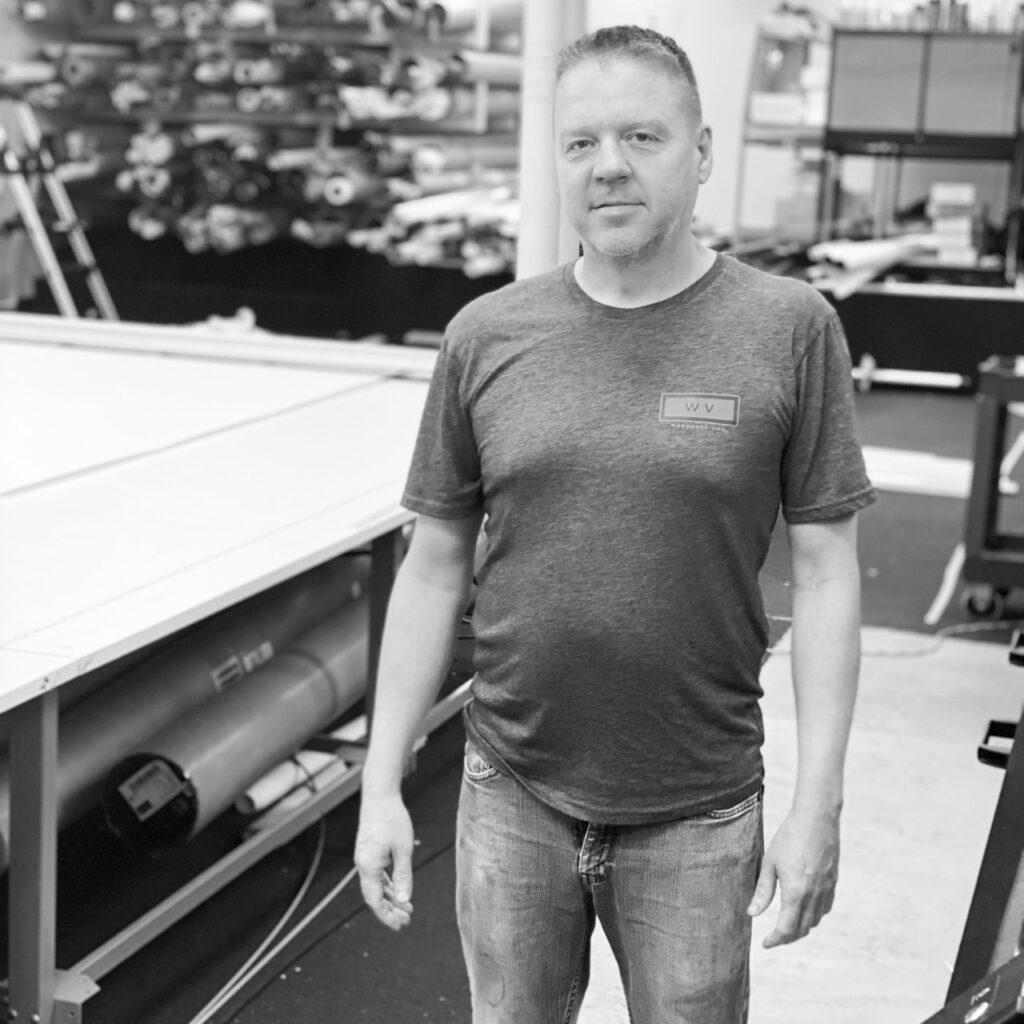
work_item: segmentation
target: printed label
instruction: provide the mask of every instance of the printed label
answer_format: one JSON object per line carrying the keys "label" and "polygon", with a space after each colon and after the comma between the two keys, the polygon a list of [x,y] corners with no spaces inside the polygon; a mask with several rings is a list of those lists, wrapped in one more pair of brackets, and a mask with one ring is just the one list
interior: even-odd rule
{"label": "printed label", "polygon": [[215,687],[219,691],[224,689],[227,685],[240,679],[246,674],[241,660],[237,655],[233,655],[212,670],[211,677]]}
{"label": "printed label", "polygon": [[118,791],[132,810],[138,821],[143,822],[166,806],[188,785],[179,779],[168,765],[162,760],[157,759],[148,763],[119,785]]}
{"label": "printed label", "polygon": [[664,422],[711,424],[723,426],[738,426],[740,397],[733,395],[690,393],[661,393],[660,420]]}
{"label": "printed label", "polygon": [[273,645],[270,640],[265,640],[255,648],[244,653],[242,657],[242,664],[246,673],[250,673],[267,662],[273,657],[274,651]]}

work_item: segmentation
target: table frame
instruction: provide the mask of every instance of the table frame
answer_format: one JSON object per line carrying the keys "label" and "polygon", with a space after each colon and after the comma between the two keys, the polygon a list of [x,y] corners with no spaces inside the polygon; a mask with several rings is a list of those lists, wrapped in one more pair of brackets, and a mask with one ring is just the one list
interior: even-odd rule
{"label": "table frame", "polygon": [[[273,850],[285,844],[360,788],[362,767],[359,763],[284,819],[256,833],[163,902],[67,970],[58,969],[55,962],[58,775],[59,688],[43,676],[37,688],[11,707],[11,802],[9,884],[9,953],[6,1018],[19,1024],[72,1024],[82,1020],[84,1003],[99,990],[99,980]],[[368,373],[376,376],[428,378],[436,352],[394,350],[386,346],[351,346],[278,336],[225,337],[223,333],[134,325],[73,322],[56,317],[0,314],[0,340],[31,343],[35,341],[110,349],[141,349],[197,358],[226,358],[289,366],[306,366]],[[405,549],[405,529],[415,516],[397,505],[345,536],[331,549],[312,554],[303,564],[284,567],[276,578],[253,581],[246,594],[234,592],[204,606],[204,616],[226,607],[320,561],[370,545],[371,561],[367,712],[369,725],[387,601]],[[427,715],[423,731],[428,734],[460,711],[468,695],[468,683],[437,703]]]}

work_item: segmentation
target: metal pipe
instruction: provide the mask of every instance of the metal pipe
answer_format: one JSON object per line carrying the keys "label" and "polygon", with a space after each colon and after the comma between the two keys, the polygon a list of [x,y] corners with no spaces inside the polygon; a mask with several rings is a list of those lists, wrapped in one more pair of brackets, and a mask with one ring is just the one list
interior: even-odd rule
{"label": "metal pipe", "polygon": [[223,691],[175,721],[114,767],[104,790],[102,804],[109,827],[130,844],[157,851],[174,847],[188,840],[231,806],[241,792],[353,705],[366,693],[368,662],[368,600],[362,598],[302,636],[243,683]]}

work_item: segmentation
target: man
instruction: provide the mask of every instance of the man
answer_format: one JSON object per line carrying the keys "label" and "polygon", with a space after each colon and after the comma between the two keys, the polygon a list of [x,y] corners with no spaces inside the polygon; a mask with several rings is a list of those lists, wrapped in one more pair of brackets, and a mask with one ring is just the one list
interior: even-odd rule
{"label": "man", "polygon": [[[782,888],[778,920],[764,944],[773,946],[803,937],[831,907],[836,879],[843,766],[859,666],[859,588],[854,513],[874,500],[855,434],[849,357],[834,311],[807,284],[763,274],[704,247],[690,232],[696,194],[711,172],[712,147],[689,61],[674,42],[649,30],[621,27],[597,31],[561,54],[555,98],[555,147],[562,203],[583,244],[580,260],[477,299],[453,319],[439,356],[404,500],[420,517],[389,606],[356,853],[365,900],[380,920],[396,930],[410,921],[412,826],[400,795],[401,766],[450,661],[453,635],[468,598],[479,526],[486,521],[474,614],[477,673],[465,718],[468,740],[457,828],[458,913],[476,1024],[551,1024],[574,1020],[587,981],[589,936],[598,916],[621,968],[629,1009],[636,1024],[736,1024],[747,1017],[750,922]],[[787,522],[793,574],[793,673],[798,709],[799,770],[792,809],[764,852],[759,671],[769,639],[758,579],[780,508]]]}

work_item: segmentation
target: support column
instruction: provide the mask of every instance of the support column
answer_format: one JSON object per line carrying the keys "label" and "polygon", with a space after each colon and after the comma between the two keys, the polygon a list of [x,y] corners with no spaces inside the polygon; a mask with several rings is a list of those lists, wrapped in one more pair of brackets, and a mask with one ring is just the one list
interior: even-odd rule
{"label": "support column", "polygon": [[517,278],[521,279],[553,268],[558,260],[560,213],[552,147],[552,119],[555,59],[563,43],[563,17],[562,4],[544,0],[525,0],[523,14],[520,151],[520,193],[522,209],[517,250]]}

